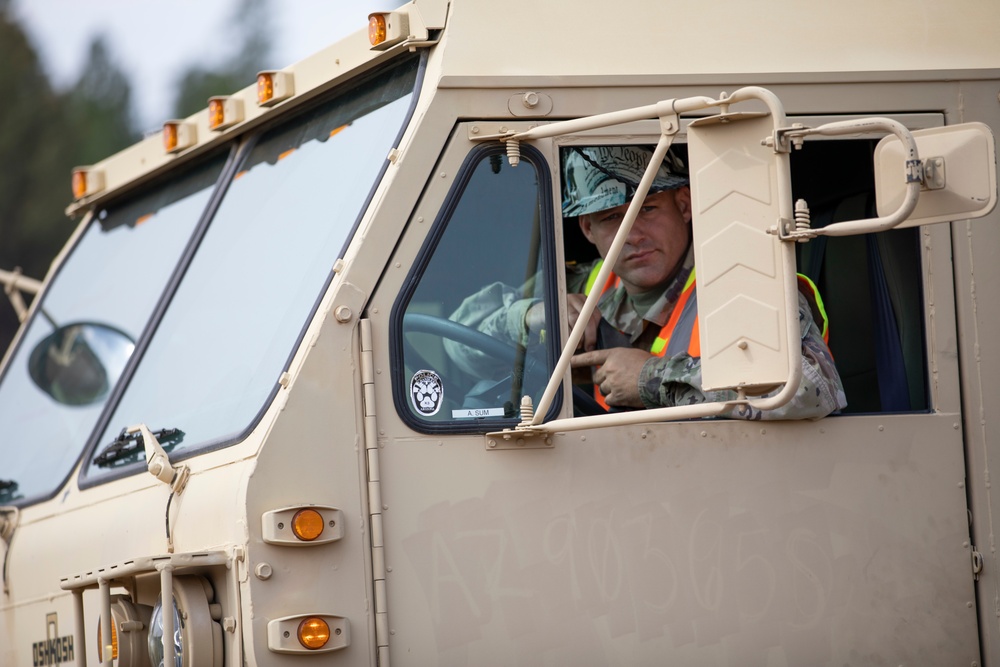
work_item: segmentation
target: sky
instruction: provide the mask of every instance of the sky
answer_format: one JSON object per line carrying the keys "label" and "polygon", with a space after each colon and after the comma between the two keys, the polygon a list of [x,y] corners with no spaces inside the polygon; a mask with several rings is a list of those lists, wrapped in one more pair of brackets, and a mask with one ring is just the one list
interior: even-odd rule
{"label": "sky", "polygon": [[[158,131],[163,121],[169,119],[174,97],[171,89],[185,69],[203,59],[217,57],[222,61],[235,50],[224,43],[233,33],[225,28],[236,7],[236,0],[12,0],[13,16],[28,34],[57,90],[69,87],[78,78],[92,39],[99,34],[105,35],[112,57],[130,80],[137,119],[142,131]],[[271,7],[275,32],[272,54],[274,70],[283,68],[359,29],[366,28],[369,12],[389,9],[399,4],[398,0],[272,0]]]}

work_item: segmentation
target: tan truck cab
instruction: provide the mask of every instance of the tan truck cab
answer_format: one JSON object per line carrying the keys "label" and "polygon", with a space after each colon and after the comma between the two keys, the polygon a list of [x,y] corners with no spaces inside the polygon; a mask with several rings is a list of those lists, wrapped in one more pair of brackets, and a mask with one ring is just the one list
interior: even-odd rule
{"label": "tan truck cab", "polygon": [[[5,273],[0,279],[40,290],[0,368],[0,665],[226,666],[365,665],[1000,665],[1000,586],[989,464],[1000,446],[993,409],[1000,394],[998,218],[995,138],[1000,122],[1000,5],[980,0],[882,5],[852,0],[821,7],[791,2],[710,4],[413,0],[304,61],[271,72],[114,156],[75,170],[69,214],[79,225],[40,286]],[[561,155],[575,146],[653,146],[654,159],[636,194],[643,194],[667,149],[686,161],[691,186],[703,384],[727,398],[644,410],[594,414],[575,393],[570,362],[584,331],[568,321],[565,266],[595,257],[562,207]],[[737,420],[734,410],[766,415],[789,401],[801,383],[796,273],[808,277],[820,292],[847,407],[818,420]],[[546,305],[545,330],[515,345],[458,322],[452,315],[470,295],[495,283]],[[618,249],[642,202],[638,195],[620,225]],[[471,369],[452,354],[458,344],[485,364]]]}

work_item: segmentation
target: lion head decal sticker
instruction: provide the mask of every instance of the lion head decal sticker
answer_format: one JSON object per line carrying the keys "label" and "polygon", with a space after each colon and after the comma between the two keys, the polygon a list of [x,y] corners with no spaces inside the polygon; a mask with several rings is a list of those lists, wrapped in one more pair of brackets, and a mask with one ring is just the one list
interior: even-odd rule
{"label": "lion head decal sticker", "polygon": [[413,406],[420,415],[427,416],[434,416],[439,410],[443,401],[443,386],[440,376],[432,370],[419,370],[413,376],[410,383],[410,395]]}

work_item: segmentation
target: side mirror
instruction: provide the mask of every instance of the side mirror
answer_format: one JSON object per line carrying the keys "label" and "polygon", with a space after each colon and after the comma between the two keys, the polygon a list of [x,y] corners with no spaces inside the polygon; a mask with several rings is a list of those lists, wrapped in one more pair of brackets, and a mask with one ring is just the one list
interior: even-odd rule
{"label": "side mirror", "polygon": [[31,352],[28,363],[29,375],[38,388],[60,403],[73,406],[86,406],[97,402],[105,397],[119,377],[134,349],[134,341],[118,329],[100,323],[80,322],[61,326],[38,343]]}
{"label": "side mirror", "polygon": [[[972,122],[958,125],[931,128],[912,132],[924,167],[924,182],[915,210],[897,228],[909,227],[926,224],[983,217],[993,210],[997,199],[995,142],[990,128],[982,123]],[[905,195],[906,183],[898,176],[904,172],[904,146],[894,134],[881,139],[874,153],[876,198],[879,215],[885,215],[899,206]]]}
{"label": "side mirror", "polygon": [[772,229],[782,217],[781,201],[786,197],[790,208],[790,170],[776,168],[775,151],[760,140],[773,132],[772,116],[761,114],[732,114],[694,120],[688,127],[689,170],[692,197],[693,233],[701,339],[702,383],[705,390],[742,387],[749,396],[764,393],[788,381],[790,372],[797,371],[798,348],[789,351],[790,328],[799,326],[794,309],[787,306],[789,285],[794,292],[794,251],[790,244],[783,243]]}

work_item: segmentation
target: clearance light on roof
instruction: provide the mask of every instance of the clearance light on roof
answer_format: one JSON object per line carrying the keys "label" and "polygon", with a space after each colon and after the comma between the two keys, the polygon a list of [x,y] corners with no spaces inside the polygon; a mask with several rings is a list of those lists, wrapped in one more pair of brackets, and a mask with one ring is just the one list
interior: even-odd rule
{"label": "clearance light on roof", "polygon": [[257,100],[259,106],[269,106],[293,96],[294,92],[292,75],[288,72],[274,71],[263,71],[258,74],[257,81]]}
{"label": "clearance light on roof", "polygon": [[105,188],[103,171],[94,169],[90,165],[73,168],[71,185],[74,199],[79,199],[91,195],[104,189]]}
{"label": "clearance light on roof", "polygon": [[382,12],[369,14],[369,40],[373,49],[383,50],[406,39],[409,33],[408,18],[407,14],[399,12]]}
{"label": "clearance light on roof", "polygon": [[176,153],[193,146],[197,142],[195,124],[179,120],[169,120],[164,123],[162,133],[164,149],[169,153]]}
{"label": "clearance light on roof", "polygon": [[219,131],[230,127],[244,120],[243,105],[241,98],[233,97],[218,96],[209,98],[208,103],[209,129]]}

